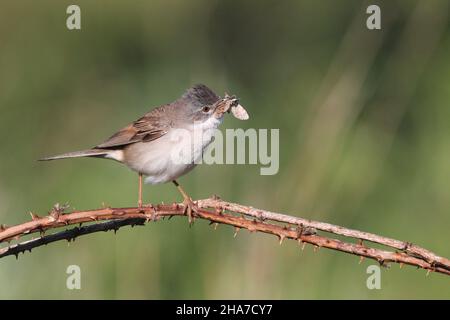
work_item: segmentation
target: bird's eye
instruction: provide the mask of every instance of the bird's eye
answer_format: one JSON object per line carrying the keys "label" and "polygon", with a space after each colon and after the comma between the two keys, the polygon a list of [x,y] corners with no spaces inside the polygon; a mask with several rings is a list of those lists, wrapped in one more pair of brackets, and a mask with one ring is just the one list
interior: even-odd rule
{"label": "bird's eye", "polygon": [[210,111],[210,107],[206,106],[202,108],[202,110],[204,113],[208,113]]}

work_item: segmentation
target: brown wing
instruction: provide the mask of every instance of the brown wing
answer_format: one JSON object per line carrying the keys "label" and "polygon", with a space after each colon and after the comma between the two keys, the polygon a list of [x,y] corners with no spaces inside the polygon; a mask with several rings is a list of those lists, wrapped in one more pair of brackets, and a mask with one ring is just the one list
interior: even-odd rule
{"label": "brown wing", "polygon": [[95,148],[105,149],[112,148],[121,148],[127,145],[138,142],[145,142],[152,141],[159,138],[167,133],[173,124],[166,115],[165,109],[161,106],[151,111],[131,124],[116,133],[104,142],[96,146]]}

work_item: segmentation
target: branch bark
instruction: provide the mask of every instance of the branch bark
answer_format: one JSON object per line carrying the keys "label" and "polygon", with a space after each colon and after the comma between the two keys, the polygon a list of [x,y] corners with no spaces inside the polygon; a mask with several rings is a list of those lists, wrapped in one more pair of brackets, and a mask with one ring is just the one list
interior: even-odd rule
{"label": "branch bark", "polygon": [[[224,201],[215,197],[196,201],[197,209],[194,213],[194,218],[206,220],[215,225],[222,224],[233,226],[236,234],[241,229],[246,229],[252,232],[260,232],[277,236],[281,244],[285,238],[298,241],[302,248],[307,244],[313,245],[315,249],[322,247],[359,256],[361,261],[365,258],[376,260],[383,266],[393,263],[406,264],[443,274],[450,275],[450,260],[411,243],[322,222],[315,221],[273,212]],[[165,217],[184,216],[185,206],[181,203],[150,205],[139,208],[105,208],[83,211],[65,212],[68,207],[55,205],[48,215],[43,218],[31,213],[32,221],[9,227],[0,226],[0,243],[8,243],[8,245],[0,249],[0,258],[25,252],[52,242],[64,240],[71,241],[80,236],[102,231],[116,230],[127,225],[142,225],[150,221],[157,221]],[[46,231],[76,224],[80,226],[48,235],[44,235]],[[34,239],[19,242],[21,238],[39,232],[40,236]],[[386,249],[370,247],[372,243],[382,244]],[[349,241],[336,240],[333,235],[342,236]],[[85,227],[80,225],[84,223],[91,223]],[[10,241],[19,241],[11,246]]]}

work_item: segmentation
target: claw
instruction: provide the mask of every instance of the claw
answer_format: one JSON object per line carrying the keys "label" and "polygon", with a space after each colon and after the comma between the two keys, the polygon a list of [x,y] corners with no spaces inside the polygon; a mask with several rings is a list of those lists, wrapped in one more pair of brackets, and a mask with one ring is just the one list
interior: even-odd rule
{"label": "claw", "polygon": [[195,204],[192,200],[192,199],[187,197],[183,200],[183,204],[185,208],[184,211],[184,212],[188,217],[189,224],[190,226],[193,224],[194,220],[193,215],[192,213],[197,211],[197,208]]}
{"label": "claw", "polygon": [[184,212],[188,217],[189,221],[189,225],[191,226],[193,222],[193,217],[192,212],[197,212],[198,208],[197,206],[183,189],[178,183],[176,180],[172,181],[182,195],[184,199],[183,202],[184,208],[185,206]]}

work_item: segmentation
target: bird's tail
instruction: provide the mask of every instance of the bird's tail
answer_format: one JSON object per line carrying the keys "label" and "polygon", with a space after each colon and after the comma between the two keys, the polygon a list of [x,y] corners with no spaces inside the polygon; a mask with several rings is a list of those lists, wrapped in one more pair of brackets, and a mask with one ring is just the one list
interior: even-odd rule
{"label": "bird's tail", "polygon": [[111,150],[94,149],[90,149],[88,150],[78,151],[66,153],[54,156],[42,158],[37,161],[46,161],[62,159],[70,158],[87,157],[105,157],[109,155],[110,151]]}

